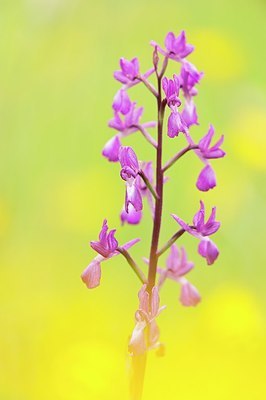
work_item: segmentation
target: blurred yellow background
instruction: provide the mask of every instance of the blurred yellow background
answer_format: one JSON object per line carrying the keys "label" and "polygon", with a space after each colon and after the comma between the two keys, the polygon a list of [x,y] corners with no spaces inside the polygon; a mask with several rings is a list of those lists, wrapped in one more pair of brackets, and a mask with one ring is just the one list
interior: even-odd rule
{"label": "blurred yellow background", "polygon": [[[222,228],[214,238],[222,253],[213,267],[206,267],[203,259],[197,255],[197,241],[184,236],[179,242],[187,246],[189,257],[197,265],[190,278],[204,299],[196,309],[182,308],[178,302],[179,288],[171,281],[162,291],[161,302],[168,306],[159,319],[162,340],[166,345],[166,357],[149,356],[144,395],[144,400],[174,399],[197,400],[244,399],[260,400],[266,398],[265,377],[266,338],[265,333],[265,295],[266,157],[266,83],[265,30],[266,4],[264,0],[200,0],[129,1],[100,0],[0,0],[0,119],[1,139],[0,234],[1,246],[0,261],[0,400],[126,400],[128,395],[128,371],[127,340],[133,327],[139,283],[121,256],[103,264],[101,287],[89,292],[80,280],[80,274],[95,254],[88,245],[89,240],[96,239],[104,217],[108,217],[109,227],[119,227],[118,237],[122,243],[133,237],[141,237],[142,241],[132,251],[138,262],[148,251],[151,223],[148,209],[141,226],[120,228],[118,216],[124,199],[124,187],[119,177],[119,167],[101,158],[101,149],[113,133],[106,125],[112,115],[111,101],[120,85],[111,78],[121,56],[128,58],[139,56],[143,72],[150,67],[152,50],[148,43],[152,39],[162,44],[167,31],[187,30],[188,42],[196,45],[196,52],[189,58],[206,74],[201,83],[197,100],[201,126],[191,131],[196,141],[207,131],[209,121],[214,124],[217,134],[225,133],[226,159],[213,162],[219,184],[212,193],[200,194],[194,186],[201,165],[191,153],[169,172],[170,180],[167,184],[162,243],[176,231],[176,224],[169,216],[171,211],[190,221],[202,198],[209,207],[216,204]],[[156,104],[141,85],[131,90],[131,96],[146,107],[143,122],[154,118]],[[140,159],[152,159],[152,151],[137,134],[123,141],[133,145]],[[173,140],[165,138],[166,158],[185,145],[181,136]],[[169,69],[169,73],[178,70],[176,64]]]}

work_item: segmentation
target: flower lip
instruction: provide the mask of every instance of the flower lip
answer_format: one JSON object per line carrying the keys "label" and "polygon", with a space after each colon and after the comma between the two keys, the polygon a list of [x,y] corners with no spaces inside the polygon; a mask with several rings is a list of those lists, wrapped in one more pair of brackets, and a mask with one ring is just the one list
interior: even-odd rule
{"label": "flower lip", "polygon": [[206,258],[207,262],[208,265],[212,265],[218,257],[219,255],[219,251],[217,247],[214,242],[209,239],[210,238],[205,238],[199,243],[198,250],[199,254],[203,257]]}
{"label": "flower lip", "polygon": [[116,162],[119,161],[119,150],[121,146],[121,143],[118,135],[112,137],[105,145],[102,151],[102,155],[108,159],[108,161],[112,162]]}
{"label": "flower lip", "polygon": [[81,275],[81,278],[82,280],[86,285],[88,289],[91,289],[96,287],[99,286],[101,277],[101,269],[100,262],[93,260],[83,272]]}
{"label": "flower lip", "polygon": [[215,173],[211,166],[208,163],[202,170],[199,175],[196,184],[198,190],[206,192],[207,191],[216,187],[216,178]]}
{"label": "flower lip", "polygon": [[180,301],[183,306],[193,306],[195,307],[201,300],[201,298],[196,287],[186,280],[181,284],[181,290]]}
{"label": "flower lip", "polygon": [[180,132],[183,132],[185,134],[187,133],[188,129],[186,124],[181,115],[178,111],[176,111],[171,113],[168,119],[168,131],[167,133],[170,138],[173,138],[179,135]]}
{"label": "flower lip", "polygon": [[131,205],[133,204],[129,203],[128,208],[128,214],[126,211],[124,207],[120,215],[120,217],[122,225],[125,223],[127,223],[133,225],[139,224],[139,223],[141,220],[142,216],[142,212],[140,211],[135,211],[135,208]]}

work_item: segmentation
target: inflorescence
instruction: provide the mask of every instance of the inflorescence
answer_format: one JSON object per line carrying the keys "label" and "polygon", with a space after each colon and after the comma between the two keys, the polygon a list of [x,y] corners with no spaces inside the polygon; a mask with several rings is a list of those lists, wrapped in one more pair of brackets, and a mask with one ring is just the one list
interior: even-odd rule
{"label": "inflorescence", "polygon": [[[196,184],[197,190],[205,192],[216,187],[216,177],[209,160],[224,157],[225,153],[221,148],[224,139],[222,135],[213,145],[212,141],[215,134],[214,127],[210,125],[207,133],[196,144],[190,134],[191,126],[199,124],[194,98],[198,93],[197,87],[204,74],[198,71],[194,65],[185,58],[193,52],[194,47],[186,42],[186,34],[183,30],[177,37],[171,32],[165,37],[165,49],[153,41],[153,67],[145,73],[141,74],[138,58],[128,59],[120,58],[120,70],[114,72],[114,78],[123,85],[115,96],[112,105],[114,115],[108,125],[117,132],[104,146],[102,155],[111,162],[121,162],[120,176],[125,183],[125,200],[120,216],[122,224],[139,224],[142,218],[143,198],[147,199],[153,222],[153,229],[149,259],[144,259],[149,268],[147,277],[127,251],[141,239],[135,239],[121,246],[115,237],[115,229],[108,231],[107,220],[104,220],[99,236],[99,240],[90,242],[90,246],[96,251],[97,255],[83,272],[81,278],[89,289],[95,288],[100,284],[101,274],[101,263],[117,255],[123,255],[142,283],[139,293],[139,307],[135,315],[135,326],[129,342],[129,352],[133,355],[143,354],[149,349],[162,347],[159,341],[159,330],[156,319],[165,306],[160,307],[159,291],[168,278],[177,282],[180,286],[180,301],[183,306],[195,306],[202,300],[198,291],[185,277],[194,267],[193,262],[189,261],[184,247],[179,248],[175,243],[185,232],[199,239],[198,252],[206,261],[207,265],[212,265],[220,254],[216,245],[210,238],[220,227],[220,222],[216,221],[216,207],[212,208],[209,218],[205,217],[205,207],[203,201],[200,201],[200,207],[189,225],[175,214],[171,215],[179,226],[179,230],[159,249],[159,241],[163,203],[163,188],[166,181],[165,172],[187,153],[191,151],[202,161],[203,167],[199,174]],[[128,93],[129,89],[138,84],[144,85],[156,100],[158,112],[157,121],[141,122],[144,107],[137,107],[136,102],[132,102]],[[156,153],[156,163],[153,167],[152,161],[140,161],[132,147],[122,145],[124,138],[136,132],[141,133]],[[169,113],[167,124],[167,134],[170,139],[177,138],[181,132],[187,141],[187,146],[178,152],[163,165],[162,159],[163,141],[163,124],[165,112],[168,107]],[[165,74],[169,60],[180,63],[180,72],[167,79]],[[159,257],[169,249],[165,268],[161,268],[158,264]],[[147,131],[151,128],[157,128],[157,140]],[[157,88],[152,84],[148,78],[153,75],[157,79]]]}

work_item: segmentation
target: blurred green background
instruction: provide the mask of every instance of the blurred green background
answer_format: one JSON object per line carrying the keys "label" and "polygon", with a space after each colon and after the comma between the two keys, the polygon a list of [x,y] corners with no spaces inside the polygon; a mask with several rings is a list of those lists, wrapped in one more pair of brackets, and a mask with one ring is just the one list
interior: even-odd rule
{"label": "blurred green background", "polygon": [[[111,101],[120,85],[111,78],[120,57],[139,56],[143,72],[150,67],[152,50],[148,43],[152,39],[162,44],[166,33],[186,29],[189,43],[195,44],[197,50],[190,58],[204,74],[197,100],[201,125],[191,131],[196,141],[207,131],[209,121],[214,124],[217,134],[225,133],[226,159],[213,162],[219,184],[212,193],[200,194],[194,186],[201,164],[191,153],[169,172],[170,179],[166,186],[166,200],[162,238],[162,243],[178,228],[168,213],[173,212],[190,221],[203,198],[209,208],[216,203],[222,228],[214,238],[222,253],[213,267],[207,267],[196,251],[197,241],[190,236],[181,239],[196,267],[190,277],[204,299],[196,309],[182,308],[178,302],[179,288],[171,281],[162,290],[161,302],[168,307],[160,317],[161,339],[166,345],[166,355],[161,359],[150,353],[143,400],[176,399],[246,399],[259,400],[266,398],[265,377],[266,338],[265,333],[265,295],[266,133],[266,85],[265,28],[266,4],[264,0],[217,0],[116,1],[112,0],[0,0],[0,117],[1,139],[0,234],[1,246],[0,261],[0,400],[7,400],[114,400],[127,399],[127,339],[133,328],[139,283],[123,259],[118,257],[103,264],[102,285],[89,292],[80,280],[80,274],[94,255],[87,242],[96,238],[103,218],[107,216],[110,227],[118,227],[120,243],[137,236],[143,239],[132,251],[137,260],[148,253],[151,222],[147,206],[143,222],[137,227],[119,227],[118,217],[124,197],[124,187],[119,177],[119,167],[101,158],[101,149],[113,133],[106,125],[112,115]],[[131,91],[131,96],[146,107],[143,122],[154,118],[155,105],[149,93],[139,85]],[[138,134],[125,139],[124,144],[133,145],[140,159],[152,159],[153,152]],[[185,144],[181,137],[173,140],[165,139],[165,159]],[[168,72],[178,71],[175,63]]]}

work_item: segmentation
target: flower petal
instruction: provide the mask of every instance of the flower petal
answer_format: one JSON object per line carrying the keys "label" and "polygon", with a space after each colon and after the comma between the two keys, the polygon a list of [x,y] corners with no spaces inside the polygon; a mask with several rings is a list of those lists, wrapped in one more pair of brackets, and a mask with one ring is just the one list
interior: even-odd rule
{"label": "flower petal", "polygon": [[101,277],[101,269],[100,262],[98,262],[95,260],[93,260],[83,272],[81,275],[81,277],[82,281],[86,284],[87,288],[91,289],[96,287],[99,286]]}
{"label": "flower petal", "polygon": [[214,188],[216,185],[216,178],[215,173],[211,166],[210,165],[206,165],[200,173],[197,180],[196,185],[198,189],[198,190],[206,192],[207,191]]}
{"label": "flower petal", "polygon": [[121,143],[118,135],[116,135],[107,142],[104,147],[102,153],[103,156],[107,158],[110,162],[117,162],[119,159],[119,150],[121,146]]}
{"label": "flower petal", "polygon": [[193,286],[190,282],[186,281],[182,284],[181,288],[180,301],[183,306],[196,306],[201,300],[201,298],[198,291],[195,286]]}

